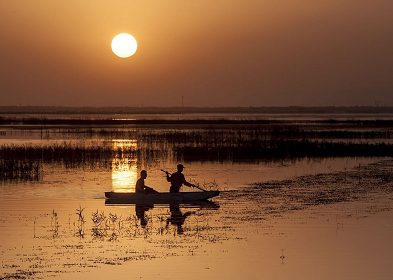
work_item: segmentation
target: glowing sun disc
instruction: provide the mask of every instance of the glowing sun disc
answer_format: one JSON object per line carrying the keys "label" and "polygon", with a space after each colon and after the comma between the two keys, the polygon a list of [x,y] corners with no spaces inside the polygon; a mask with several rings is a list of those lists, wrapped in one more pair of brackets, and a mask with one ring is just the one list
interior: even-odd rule
{"label": "glowing sun disc", "polygon": [[132,56],[136,51],[137,49],[137,42],[133,36],[129,34],[125,33],[121,33],[114,37],[111,44],[112,50],[114,54],[120,57],[125,58]]}

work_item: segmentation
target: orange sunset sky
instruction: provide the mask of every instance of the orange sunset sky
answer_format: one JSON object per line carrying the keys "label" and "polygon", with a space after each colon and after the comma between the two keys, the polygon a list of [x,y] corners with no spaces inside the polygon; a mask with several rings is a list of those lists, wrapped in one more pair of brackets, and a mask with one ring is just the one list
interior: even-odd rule
{"label": "orange sunset sky", "polygon": [[[0,8],[0,105],[111,106],[181,106],[184,97],[184,106],[331,106],[374,105],[393,106],[393,0],[273,0],[243,1],[221,0],[176,1],[76,0],[1,0]],[[111,41],[114,36],[124,32],[132,34],[138,42],[138,51],[131,58],[119,58],[111,51]]]}

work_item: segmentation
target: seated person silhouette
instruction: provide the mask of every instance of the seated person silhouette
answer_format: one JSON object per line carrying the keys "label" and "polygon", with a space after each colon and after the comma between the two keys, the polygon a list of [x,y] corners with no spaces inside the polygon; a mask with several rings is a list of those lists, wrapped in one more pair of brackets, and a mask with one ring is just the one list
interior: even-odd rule
{"label": "seated person silhouette", "polygon": [[140,173],[140,178],[137,180],[135,188],[135,192],[138,193],[142,193],[146,194],[153,193],[158,193],[158,192],[151,188],[145,185],[145,180],[147,177],[147,172],[146,170],[142,170]]}

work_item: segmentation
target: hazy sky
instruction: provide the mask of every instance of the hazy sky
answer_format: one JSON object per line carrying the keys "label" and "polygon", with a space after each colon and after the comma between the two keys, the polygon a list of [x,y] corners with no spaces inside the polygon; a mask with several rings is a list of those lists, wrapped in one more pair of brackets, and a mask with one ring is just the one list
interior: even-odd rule
{"label": "hazy sky", "polygon": [[[393,106],[393,0],[387,0],[214,0],[167,0],[163,1],[101,0],[0,0],[0,105],[124,106],[177,106],[181,106],[184,95],[184,106],[321,106],[376,105]],[[111,51],[111,41],[114,36],[124,32],[132,34],[138,42],[138,51],[131,58],[119,58]]]}

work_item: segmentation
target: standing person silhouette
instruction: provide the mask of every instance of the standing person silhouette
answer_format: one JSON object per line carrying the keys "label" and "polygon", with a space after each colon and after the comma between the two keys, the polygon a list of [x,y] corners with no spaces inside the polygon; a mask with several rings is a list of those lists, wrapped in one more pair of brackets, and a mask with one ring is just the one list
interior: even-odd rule
{"label": "standing person silhouette", "polygon": [[198,187],[186,181],[184,174],[182,174],[184,167],[182,164],[178,164],[177,167],[177,172],[173,173],[170,176],[167,172],[167,181],[171,183],[170,190],[171,193],[178,193],[183,184],[190,187]]}

